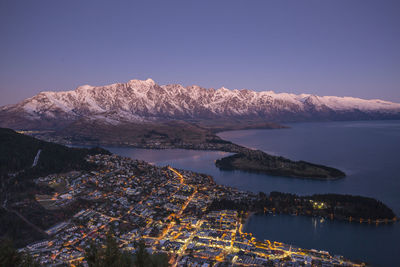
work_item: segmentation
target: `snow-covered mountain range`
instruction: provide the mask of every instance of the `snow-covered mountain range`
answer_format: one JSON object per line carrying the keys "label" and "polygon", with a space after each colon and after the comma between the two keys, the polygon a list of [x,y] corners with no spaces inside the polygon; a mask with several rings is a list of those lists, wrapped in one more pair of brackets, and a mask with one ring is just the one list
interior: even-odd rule
{"label": "snow-covered mountain range", "polygon": [[234,118],[281,122],[292,121],[331,120],[400,118],[400,104],[381,100],[366,100],[352,97],[318,96],[307,94],[300,94],[276,93],[272,91],[258,92],[246,89],[232,90],[223,87],[219,89],[207,89],[196,85],[185,87],[179,84],[161,85],[156,84],[152,79],[145,80],[132,80],[126,83],[119,83],[103,86],[80,86],[76,90],[61,92],[42,92],[17,104],[0,107],[0,126],[15,128],[30,128],[51,127],[80,119],[98,120],[113,124],[125,122],[136,122],[167,120],[192,120],[225,119]]}

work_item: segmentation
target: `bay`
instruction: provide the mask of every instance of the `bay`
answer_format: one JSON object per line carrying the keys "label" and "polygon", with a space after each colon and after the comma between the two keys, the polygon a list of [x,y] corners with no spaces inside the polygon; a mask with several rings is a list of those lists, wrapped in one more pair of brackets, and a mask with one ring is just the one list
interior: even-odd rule
{"label": "bay", "polygon": [[[384,202],[399,216],[400,212],[400,121],[355,121],[357,122],[301,123],[289,124],[290,128],[273,130],[250,130],[223,132],[218,135],[222,138],[248,147],[259,149],[272,154],[284,156],[294,160],[304,160],[339,168],[348,174],[346,178],[333,181],[325,181],[280,177],[237,171],[221,171],[214,166],[214,161],[230,153],[211,151],[197,151],[173,149],[163,150],[154,150],[123,148],[108,148],[111,152],[148,161],[160,166],[171,165],[178,168],[191,170],[212,175],[217,183],[255,192],[262,191],[268,193],[272,191],[288,192],[304,195],[319,193],[335,193],[359,195],[373,197]],[[397,256],[400,251],[400,223],[379,226],[335,221],[322,221],[315,218],[285,215],[273,216],[253,215],[244,228],[258,238],[283,242],[306,248],[325,250],[353,259],[360,259],[368,262],[375,266],[399,266]]]}

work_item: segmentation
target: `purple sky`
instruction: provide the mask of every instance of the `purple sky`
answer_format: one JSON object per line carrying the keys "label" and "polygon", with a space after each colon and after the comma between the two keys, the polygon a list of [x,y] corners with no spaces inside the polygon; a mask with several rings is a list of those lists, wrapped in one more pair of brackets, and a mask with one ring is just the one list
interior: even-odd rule
{"label": "purple sky", "polygon": [[179,83],[186,85],[196,84],[207,87],[247,88],[257,90],[273,90],[279,92],[308,93],[323,95],[354,96],[365,98],[377,98],[400,102],[400,0],[376,0],[291,0],[196,1],[184,0],[141,1],[37,0],[2,0],[0,6],[0,105],[15,103],[41,91],[58,90],[71,90],[82,84],[100,85],[137,79],[153,78],[158,84]]}

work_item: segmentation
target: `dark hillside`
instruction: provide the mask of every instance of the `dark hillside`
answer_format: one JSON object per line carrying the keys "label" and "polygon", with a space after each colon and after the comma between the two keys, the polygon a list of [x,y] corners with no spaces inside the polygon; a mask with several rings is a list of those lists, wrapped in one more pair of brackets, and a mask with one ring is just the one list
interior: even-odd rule
{"label": "dark hillside", "polygon": [[[75,148],[70,148],[65,146],[39,140],[35,138],[26,135],[20,134],[10,129],[0,128],[0,174],[5,175],[24,171],[23,175],[24,177],[34,175],[44,175],[52,173],[64,172],[76,169],[87,169],[91,167],[87,162],[83,160],[86,155],[97,154],[104,154],[109,152],[100,148],[87,149]],[[36,167],[32,167],[35,157],[40,149],[41,151]]]}

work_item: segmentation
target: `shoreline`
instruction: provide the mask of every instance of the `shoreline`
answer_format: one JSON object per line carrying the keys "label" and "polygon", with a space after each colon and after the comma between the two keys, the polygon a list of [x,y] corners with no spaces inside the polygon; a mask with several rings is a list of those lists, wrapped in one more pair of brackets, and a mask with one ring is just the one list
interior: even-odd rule
{"label": "shoreline", "polygon": [[322,218],[329,221],[334,222],[340,222],[354,224],[359,224],[363,225],[367,224],[379,226],[380,225],[387,225],[391,224],[392,225],[396,224],[400,222],[399,218],[397,216],[393,219],[382,219],[370,221],[368,219],[356,220],[350,220],[349,217],[344,219],[336,218],[332,219],[328,217],[322,216],[317,216],[302,214],[279,213],[274,213],[270,211],[266,213],[254,211],[250,211],[248,216],[246,217],[244,227],[246,226],[249,220],[253,215],[260,216],[278,216],[282,215],[287,216],[301,216],[307,218]]}
{"label": "shoreline", "polygon": [[[184,145],[180,146],[144,145],[122,144],[101,144],[79,143],[60,143],[70,147],[102,147],[123,148],[157,150],[165,150],[169,149],[174,150],[208,151],[213,152],[220,152],[231,153],[231,154],[216,160],[215,166],[222,171],[240,171],[278,177],[282,178],[327,181],[333,181],[345,178],[346,174],[342,171],[336,168],[319,164],[316,164],[300,160],[301,161],[293,161],[284,157],[272,155],[260,150],[256,150],[241,146],[234,143],[228,143],[223,146],[215,146],[213,143],[213,147],[203,146]],[[281,165],[285,164],[289,164],[293,166],[287,166],[287,170],[280,169],[275,167],[269,171],[256,169],[240,168],[233,166],[230,168],[224,168],[218,165],[219,162],[229,161],[230,157],[236,157],[242,155],[252,155],[257,156],[260,154],[268,161],[275,162],[272,164],[280,163]],[[301,169],[300,165],[317,170],[330,173],[331,171],[339,173],[337,176],[324,177],[316,175],[315,176],[304,174],[295,175],[295,168]],[[251,162],[256,164],[256,161]]]}

